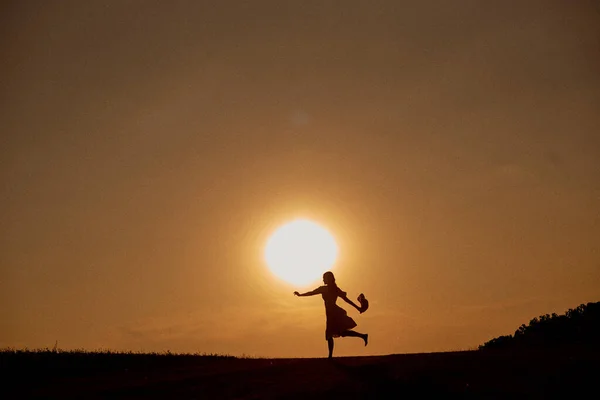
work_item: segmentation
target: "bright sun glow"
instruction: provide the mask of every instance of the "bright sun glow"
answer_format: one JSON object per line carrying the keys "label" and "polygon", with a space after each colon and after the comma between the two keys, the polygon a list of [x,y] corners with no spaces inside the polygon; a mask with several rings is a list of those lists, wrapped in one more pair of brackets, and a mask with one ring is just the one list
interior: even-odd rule
{"label": "bright sun glow", "polygon": [[272,234],[267,243],[265,251],[266,262],[274,275],[283,280],[298,286],[308,285],[320,279],[323,273],[332,268],[338,253],[338,247],[333,237],[326,229],[311,221],[302,219],[293,221],[282,226]]}

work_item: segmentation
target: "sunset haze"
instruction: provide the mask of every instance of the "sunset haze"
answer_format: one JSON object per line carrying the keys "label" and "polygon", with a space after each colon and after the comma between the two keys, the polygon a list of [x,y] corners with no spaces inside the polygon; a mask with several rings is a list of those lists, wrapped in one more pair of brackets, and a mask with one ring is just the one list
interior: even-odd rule
{"label": "sunset haze", "polygon": [[325,311],[320,296],[298,299],[291,293],[315,289],[322,280],[298,288],[273,275],[264,257],[269,236],[281,225],[300,218],[311,219],[329,231],[339,248],[334,268],[338,286],[353,300],[364,292],[371,307],[363,314],[337,301],[370,337],[368,347],[350,339],[336,340],[336,355],[366,355],[471,349],[498,335],[509,334],[535,316],[600,300],[600,6],[595,1],[91,1],[7,1],[0,8],[0,347],[48,347],[148,351],[199,352],[272,357],[325,357]]}

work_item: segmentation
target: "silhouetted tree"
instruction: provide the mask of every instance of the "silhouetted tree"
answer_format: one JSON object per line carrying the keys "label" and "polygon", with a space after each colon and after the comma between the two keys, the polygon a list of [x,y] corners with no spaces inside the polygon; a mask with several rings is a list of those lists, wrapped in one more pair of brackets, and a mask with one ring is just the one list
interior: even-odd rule
{"label": "silhouetted tree", "polygon": [[569,309],[563,316],[555,313],[542,315],[531,319],[528,325],[523,324],[515,331],[514,335],[506,335],[495,338],[478,347],[482,349],[504,349],[514,347],[540,348],[572,346],[598,346],[600,334],[600,302],[582,304],[574,309]]}

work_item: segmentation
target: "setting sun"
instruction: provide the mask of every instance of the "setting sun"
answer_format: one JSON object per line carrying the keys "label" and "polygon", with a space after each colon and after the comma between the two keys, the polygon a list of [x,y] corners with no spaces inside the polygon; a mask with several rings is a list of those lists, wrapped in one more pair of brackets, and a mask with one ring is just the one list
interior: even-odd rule
{"label": "setting sun", "polygon": [[324,272],[332,268],[337,258],[338,248],[334,238],[326,229],[312,221],[300,219],[286,224],[277,229],[271,236],[267,242],[265,252],[265,259],[272,273],[281,279],[292,284],[301,286],[310,284],[318,280]]}

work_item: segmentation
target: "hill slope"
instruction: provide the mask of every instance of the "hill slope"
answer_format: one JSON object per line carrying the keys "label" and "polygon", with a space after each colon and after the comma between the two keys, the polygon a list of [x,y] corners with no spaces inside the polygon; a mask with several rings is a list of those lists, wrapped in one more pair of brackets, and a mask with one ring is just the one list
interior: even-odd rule
{"label": "hill slope", "polygon": [[115,398],[235,398],[239,399],[272,398],[371,398],[412,395],[432,395],[455,394],[468,397],[514,397],[541,398],[559,394],[572,395],[574,391],[584,390],[595,382],[595,373],[600,357],[598,353],[549,353],[539,352],[519,353],[470,351],[465,352],[398,355],[328,359],[243,359],[220,357],[98,354],[88,353],[1,353],[2,398],[64,398],[68,397],[87,398],[94,397]]}

